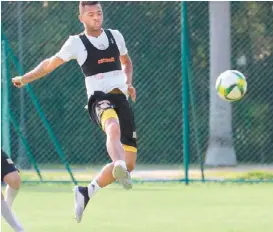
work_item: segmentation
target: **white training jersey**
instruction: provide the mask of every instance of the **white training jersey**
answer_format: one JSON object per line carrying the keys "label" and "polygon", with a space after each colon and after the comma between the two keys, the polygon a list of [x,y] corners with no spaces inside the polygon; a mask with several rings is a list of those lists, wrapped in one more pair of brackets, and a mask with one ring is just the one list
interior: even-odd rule
{"label": "white training jersey", "polygon": [[[113,88],[119,88],[127,97],[127,91],[128,87],[126,83],[126,76],[123,70],[117,70],[104,73],[100,73],[92,76],[85,77],[85,82],[87,93],[88,98],[96,91],[102,91],[106,93],[110,92]],[[65,61],[68,61],[72,59],[76,59],[79,65],[82,66],[87,58],[87,51],[84,45],[78,35],[71,35],[67,40],[60,51],[55,55]],[[100,50],[104,50],[108,48],[109,44],[108,38],[104,30],[99,37],[93,37],[88,35],[84,32],[86,36],[92,44],[95,47]],[[117,30],[110,30],[115,40],[120,53],[120,55],[126,55],[128,51],[127,50],[124,38],[122,34]]]}

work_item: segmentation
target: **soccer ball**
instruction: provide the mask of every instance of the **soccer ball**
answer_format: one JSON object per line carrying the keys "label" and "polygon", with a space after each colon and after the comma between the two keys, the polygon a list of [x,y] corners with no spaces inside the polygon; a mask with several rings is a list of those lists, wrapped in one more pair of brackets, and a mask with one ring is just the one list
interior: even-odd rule
{"label": "soccer ball", "polygon": [[231,102],[240,100],[245,94],[247,90],[247,82],[245,76],[240,72],[236,70],[228,70],[222,73],[221,73],[216,82],[216,87],[215,85],[218,94],[221,98],[227,101]]}

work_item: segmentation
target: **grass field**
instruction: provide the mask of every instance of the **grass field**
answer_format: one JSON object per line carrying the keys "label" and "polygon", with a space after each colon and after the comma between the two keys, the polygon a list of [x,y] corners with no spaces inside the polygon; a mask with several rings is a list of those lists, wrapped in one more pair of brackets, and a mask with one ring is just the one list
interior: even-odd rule
{"label": "grass field", "polygon": [[[73,198],[72,185],[49,184],[37,185],[24,185],[14,205],[14,209],[24,226],[27,232],[64,232],[75,231],[88,232],[92,231],[101,232],[119,232],[123,231],[138,232],[248,232],[273,232],[273,184],[254,184],[250,185],[244,184],[193,184],[187,187],[183,184],[159,184],[136,184],[133,190],[126,192],[117,185],[112,186],[99,192],[90,202],[81,223],[77,224],[73,217]],[[12,231],[2,219],[2,232]]]}

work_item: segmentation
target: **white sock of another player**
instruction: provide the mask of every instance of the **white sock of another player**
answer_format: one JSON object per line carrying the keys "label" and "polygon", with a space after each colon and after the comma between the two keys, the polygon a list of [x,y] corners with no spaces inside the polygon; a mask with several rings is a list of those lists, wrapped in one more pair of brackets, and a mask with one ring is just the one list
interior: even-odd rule
{"label": "white sock of another player", "polygon": [[98,184],[96,180],[93,180],[88,186],[88,194],[90,199],[94,194],[95,196],[95,193],[99,191],[101,188]]}
{"label": "white sock of another player", "polygon": [[8,184],[6,188],[5,200],[10,207],[11,207],[16,197],[19,190],[17,189],[15,189],[11,188]]}
{"label": "white sock of another player", "polygon": [[1,199],[1,213],[2,215],[10,226],[17,232],[24,232],[24,230],[20,223],[19,224],[18,220],[4,199]]}

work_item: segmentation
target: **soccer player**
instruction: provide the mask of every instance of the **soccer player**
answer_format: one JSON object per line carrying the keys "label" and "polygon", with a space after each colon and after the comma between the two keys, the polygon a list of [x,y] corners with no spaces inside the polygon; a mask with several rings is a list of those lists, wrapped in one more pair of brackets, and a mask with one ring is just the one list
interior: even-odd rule
{"label": "soccer player", "polygon": [[1,181],[6,183],[7,184],[6,191],[6,196],[5,200],[1,191],[1,213],[2,215],[11,227],[17,232],[23,232],[24,230],[23,228],[14,214],[11,208],[11,207],[16,196],[19,190],[21,182],[21,180],[17,170],[12,161],[2,149],[1,150]]}
{"label": "soccer player", "polygon": [[75,219],[80,222],[85,208],[90,199],[102,188],[112,183],[116,180],[126,189],[132,188],[132,183],[130,173],[135,167],[137,152],[136,133],[133,113],[129,105],[128,98],[130,96],[134,102],[136,99],[136,91],[132,84],[133,65],[128,53],[123,35],[118,30],[106,29],[102,29],[103,17],[103,13],[101,3],[94,1],[81,1],[79,4],[79,18],[85,29],[83,33],[69,37],[59,52],[50,58],[43,61],[36,68],[22,76],[18,76],[12,79],[13,84],[17,87],[21,87],[48,74],[66,62],[72,59],[76,59],[81,68],[82,72],[85,77],[85,82],[87,93],[88,102],[87,106],[90,117],[106,134],[106,145],[108,153],[113,162],[105,166],[97,177],[86,187],[76,186],[74,190],[75,196]]}

